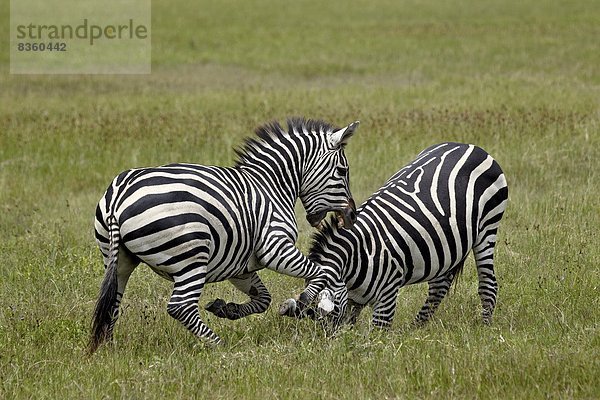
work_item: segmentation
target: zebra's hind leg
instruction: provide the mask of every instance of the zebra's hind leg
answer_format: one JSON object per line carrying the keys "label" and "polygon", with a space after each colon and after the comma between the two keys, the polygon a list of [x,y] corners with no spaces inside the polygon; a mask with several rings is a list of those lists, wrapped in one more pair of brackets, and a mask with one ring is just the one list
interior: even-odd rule
{"label": "zebra's hind leg", "polygon": [[223,300],[218,298],[206,305],[205,309],[210,312],[221,318],[226,318],[233,320],[245,317],[251,314],[260,313],[266,311],[270,304],[271,300],[271,296],[267,289],[256,272],[252,272],[232,278],[228,279],[236,288],[250,297],[250,301],[242,304],[239,304],[231,302],[227,303]]}
{"label": "zebra's hind leg", "polygon": [[494,271],[494,251],[496,242],[495,239],[495,232],[492,232],[479,244],[473,248],[478,275],[479,284],[478,287],[478,293],[481,301],[482,309],[482,317],[483,323],[489,325],[492,321],[492,317],[496,303],[498,289],[498,285]]}
{"label": "zebra's hind leg", "polygon": [[212,343],[218,344],[222,340],[200,319],[198,303],[200,297],[205,283],[206,275],[206,265],[204,264],[191,270],[186,269],[185,273],[178,276],[173,274],[174,284],[174,288],[169,302],[167,308],[169,315],[180,322],[191,332],[196,336],[207,340]]}
{"label": "zebra's hind leg", "polygon": [[464,263],[464,259],[451,271],[428,282],[428,295],[423,306],[415,318],[414,325],[421,326],[428,322],[433,315],[448,292],[453,281],[456,275],[456,272],[462,269]]}

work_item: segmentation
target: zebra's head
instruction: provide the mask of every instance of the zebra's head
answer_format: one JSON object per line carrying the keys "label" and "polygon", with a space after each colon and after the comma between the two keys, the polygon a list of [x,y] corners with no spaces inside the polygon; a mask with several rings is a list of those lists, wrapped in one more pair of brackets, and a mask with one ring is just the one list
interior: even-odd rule
{"label": "zebra's head", "polygon": [[347,272],[348,264],[348,260],[351,255],[350,250],[345,246],[340,246],[340,242],[347,243],[346,239],[354,236],[356,227],[352,229],[346,230],[340,229],[335,219],[332,218],[326,222],[321,230],[313,235],[313,241],[309,253],[309,259],[321,268],[326,278],[325,288],[318,295],[318,302],[315,311],[319,318],[324,318],[330,323],[336,326],[343,322],[345,317],[348,303],[348,292],[345,279]]}
{"label": "zebra's head", "polygon": [[349,168],[344,149],[348,141],[359,125],[359,120],[345,127],[337,130],[332,129],[324,132],[324,140],[320,143],[321,147],[314,158],[305,168],[301,184],[299,196],[307,214],[307,220],[313,228],[319,226],[329,211],[335,211],[339,227],[350,228],[356,219],[356,207],[350,191],[349,182]]}
{"label": "zebra's head", "polygon": [[333,290],[329,288],[324,289],[317,295],[317,307],[315,311],[318,318],[323,319],[329,323],[334,330],[344,323],[347,317],[348,297],[348,290],[346,286],[342,285]]}

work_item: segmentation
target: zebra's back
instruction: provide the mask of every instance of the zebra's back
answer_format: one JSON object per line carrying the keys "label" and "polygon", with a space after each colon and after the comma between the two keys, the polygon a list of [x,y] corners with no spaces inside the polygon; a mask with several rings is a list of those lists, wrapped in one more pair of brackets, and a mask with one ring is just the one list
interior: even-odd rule
{"label": "zebra's back", "polygon": [[[428,281],[446,272],[461,262],[482,237],[490,223],[501,217],[505,203],[508,194],[505,178],[499,165],[487,152],[476,146],[457,143],[444,143],[426,149],[412,162],[393,175],[383,187],[372,196],[359,208],[357,221],[353,230],[370,245],[360,247],[353,262],[358,264],[365,260],[372,264],[380,264],[379,269],[402,269],[395,274],[389,274],[390,278],[399,279],[402,285]],[[350,288],[361,291],[367,291],[368,287],[362,287],[365,283],[352,278]],[[386,265],[381,265],[381,260],[387,260]]]}

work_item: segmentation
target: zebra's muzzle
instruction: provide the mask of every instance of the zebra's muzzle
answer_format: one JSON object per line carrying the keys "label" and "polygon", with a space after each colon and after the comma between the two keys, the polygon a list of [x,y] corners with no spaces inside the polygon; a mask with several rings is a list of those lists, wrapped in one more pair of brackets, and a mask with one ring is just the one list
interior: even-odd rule
{"label": "zebra's muzzle", "polygon": [[336,216],[338,221],[337,228],[342,228],[348,229],[352,227],[356,220],[356,208],[354,200],[350,198],[346,207],[342,210],[336,211]]}
{"label": "zebra's muzzle", "polygon": [[[352,226],[356,220],[356,208],[354,200],[350,198],[346,206],[342,208],[338,209],[332,210],[335,214],[335,218],[338,220],[337,224],[338,228],[344,228],[348,229],[352,227]],[[317,213],[307,214],[306,218],[310,225],[320,230],[324,226],[322,222],[327,215],[328,211],[322,211]]]}
{"label": "zebra's muzzle", "polygon": [[321,223],[322,220],[326,217],[327,213],[327,211],[324,211],[320,212],[311,214],[307,214],[306,217],[307,220],[312,227],[318,227]]}

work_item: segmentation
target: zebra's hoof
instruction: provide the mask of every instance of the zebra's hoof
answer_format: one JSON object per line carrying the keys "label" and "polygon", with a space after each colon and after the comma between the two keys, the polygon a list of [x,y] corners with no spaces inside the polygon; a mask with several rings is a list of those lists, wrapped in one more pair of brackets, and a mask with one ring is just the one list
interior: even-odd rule
{"label": "zebra's hoof", "polygon": [[235,303],[230,302],[225,305],[223,309],[226,317],[230,320],[236,320],[242,318],[242,315],[240,314],[239,305]]}
{"label": "zebra's hoof", "polygon": [[428,321],[426,320],[416,319],[411,323],[411,327],[415,328],[416,329],[424,328],[427,325]]}
{"label": "zebra's hoof", "polygon": [[203,350],[215,350],[221,348],[225,346],[225,342],[219,337],[215,338],[217,339],[211,338],[200,338],[193,346],[194,349]]}
{"label": "zebra's hoof", "polygon": [[216,299],[206,304],[206,306],[204,307],[206,311],[208,311],[221,318],[227,318],[226,308],[226,304],[224,300],[219,298]]}
{"label": "zebra's hoof", "polygon": [[288,316],[292,317],[296,314],[295,313],[297,307],[297,303],[295,299],[292,298],[285,300],[279,309],[279,314],[282,316]]}
{"label": "zebra's hoof", "polygon": [[483,308],[482,317],[482,321],[484,325],[488,325],[488,326],[492,324],[492,320],[493,308],[491,307],[485,307]]}

